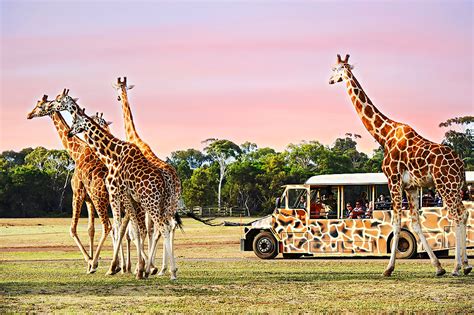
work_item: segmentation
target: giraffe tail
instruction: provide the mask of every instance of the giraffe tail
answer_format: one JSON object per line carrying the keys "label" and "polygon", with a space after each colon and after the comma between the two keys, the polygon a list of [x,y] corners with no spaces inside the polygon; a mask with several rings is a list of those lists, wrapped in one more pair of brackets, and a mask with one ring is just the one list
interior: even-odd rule
{"label": "giraffe tail", "polygon": [[199,216],[195,214],[191,211],[187,211],[183,213],[188,217],[210,226],[219,226],[223,224],[221,223],[215,223],[213,222],[214,218],[210,218],[206,219]]}
{"label": "giraffe tail", "polygon": [[178,212],[175,212],[174,219],[176,223],[176,227],[180,227],[178,228],[183,232],[184,232],[182,219]]}

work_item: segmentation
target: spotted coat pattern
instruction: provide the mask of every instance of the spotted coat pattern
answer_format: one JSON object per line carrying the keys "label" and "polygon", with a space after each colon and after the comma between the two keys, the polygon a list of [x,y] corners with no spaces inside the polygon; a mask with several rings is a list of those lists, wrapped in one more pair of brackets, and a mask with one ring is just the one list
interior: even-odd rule
{"label": "spotted coat pattern", "polygon": [[[372,219],[307,219],[307,211],[301,210],[278,209],[272,214],[271,227],[281,244],[283,253],[328,254],[359,254],[382,255],[389,253],[389,243],[392,236],[392,211],[383,210],[374,210]],[[420,219],[424,234],[431,248],[435,250],[455,247],[455,238],[454,229],[451,222],[448,218],[448,212],[446,208],[423,208]],[[402,210],[401,215],[401,228],[411,233],[417,241],[417,252],[425,251],[421,242],[413,228],[409,210]],[[474,202],[465,202],[466,209],[470,215],[468,221],[468,246],[474,247]]]}

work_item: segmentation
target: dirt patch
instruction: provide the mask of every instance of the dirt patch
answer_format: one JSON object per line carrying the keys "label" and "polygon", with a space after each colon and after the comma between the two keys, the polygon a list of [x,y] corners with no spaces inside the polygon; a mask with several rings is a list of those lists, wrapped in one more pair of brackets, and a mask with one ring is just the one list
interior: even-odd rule
{"label": "dirt patch", "polygon": [[[0,247],[0,252],[38,252],[59,251],[70,252],[74,251],[78,251],[78,247],[73,245],[67,246],[59,246],[52,245],[50,246],[27,246],[5,247]],[[196,242],[184,244],[175,244],[176,249],[183,248],[187,248],[208,247],[228,245],[239,245],[239,242],[233,241],[223,241],[219,242]],[[104,246],[101,250],[113,250],[112,246]]]}

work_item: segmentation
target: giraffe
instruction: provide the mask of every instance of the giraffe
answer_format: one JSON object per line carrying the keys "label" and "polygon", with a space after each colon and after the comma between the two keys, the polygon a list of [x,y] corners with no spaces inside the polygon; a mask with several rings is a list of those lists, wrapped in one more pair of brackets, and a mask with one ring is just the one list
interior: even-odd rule
{"label": "giraffe", "polygon": [[[69,135],[73,136],[80,132],[84,132],[84,137],[86,142],[106,165],[109,172],[106,182],[109,193],[110,202],[114,213],[121,213],[122,208],[126,214],[123,225],[120,216],[114,216],[114,225],[118,238],[113,244],[120,244],[122,240],[128,220],[131,219],[135,232],[139,231],[138,220],[145,217],[145,213],[149,214],[154,224],[165,237],[165,246],[169,255],[171,244],[169,240],[170,231],[179,223],[174,220],[174,213],[170,211],[163,211],[163,202],[170,196],[161,171],[148,161],[136,145],[118,139],[103,129],[80,109],[73,98],[66,94],[51,103],[53,108],[58,111],[65,110],[72,112],[74,119]],[[151,267],[150,260],[143,255],[143,247],[138,232],[135,236],[137,244],[138,267],[137,278],[143,278],[144,272],[144,256],[147,260],[146,271],[150,271]],[[118,246],[114,246],[114,256],[108,273],[115,273],[117,265]],[[174,258],[170,259],[171,269],[171,279],[176,280],[176,267]]]}
{"label": "giraffe", "polygon": [[432,264],[436,269],[436,275],[440,276],[446,273],[430,247],[421,229],[417,193],[418,187],[435,187],[442,197],[450,218],[455,224],[456,245],[455,256],[455,265],[452,275],[459,276],[462,265],[465,275],[469,274],[472,269],[468,262],[466,247],[466,223],[469,215],[461,200],[461,191],[465,183],[465,174],[463,162],[451,148],[425,139],[412,128],[406,124],[391,120],[376,108],[366,94],[352,72],[353,66],[348,63],[349,55],[343,60],[337,54],[337,62],[333,69],[333,74],[328,83],[345,82],[348,94],[364,126],[375,139],[384,149],[384,157],[382,165],[382,171],[387,177],[392,200],[393,210],[392,222],[393,226],[393,235],[390,260],[383,276],[390,276],[395,268],[396,254],[401,226],[401,208],[403,191],[407,195],[413,227],[430,258]]}
{"label": "giraffe", "polygon": [[[72,216],[72,220],[70,230],[70,235],[74,240],[88,265],[87,270],[88,273],[94,273],[97,269],[100,252],[104,242],[111,230],[111,224],[107,213],[108,201],[108,194],[106,189],[104,180],[107,170],[105,166],[97,157],[85,142],[77,137],[67,138],[69,127],[60,113],[49,111],[48,106],[47,95],[44,95],[27,117],[29,120],[37,117],[50,116],[59,135],[62,143],[75,164],[75,169],[71,181],[71,186],[73,191]],[[90,240],[89,246],[90,254],[85,249],[77,233],[77,227],[82,206],[85,200],[89,215],[88,228],[88,232]],[[95,253],[94,252],[94,209],[96,210],[102,225],[102,234]]]}
{"label": "giraffe", "polygon": [[[117,83],[113,85],[118,93],[118,100],[122,102],[122,109],[126,134],[126,140],[131,143],[135,144],[149,161],[154,165],[161,170],[167,186],[169,186],[172,193],[171,199],[165,200],[165,207],[177,214],[178,204],[181,192],[181,183],[178,175],[174,167],[160,159],[153,152],[148,144],[143,141],[136,130],[128,98],[127,90],[132,89],[135,85],[127,85],[127,77],[122,78],[117,78]],[[151,239],[152,231],[153,230],[149,229],[149,254],[152,264],[155,258],[157,242],[160,236],[158,232]],[[167,248],[163,247],[163,259],[162,268],[158,275],[164,275],[167,269],[168,259],[166,249]],[[173,244],[174,236],[174,229],[169,236]],[[171,246],[170,260],[173,256],[173,246]],[[151,273],[156,273],[157,269],[154,269]]]}

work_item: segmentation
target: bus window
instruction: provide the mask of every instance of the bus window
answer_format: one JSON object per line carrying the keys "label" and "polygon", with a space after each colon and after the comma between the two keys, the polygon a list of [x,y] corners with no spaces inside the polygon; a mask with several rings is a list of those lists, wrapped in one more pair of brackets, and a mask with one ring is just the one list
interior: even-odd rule
{"label": "bus window", "polygon": [[306,189],[288,189],[288,209],[306,209],[307,198],[307,194]]}
{"label": "bus window", "polygon": [[369,207],[370,197],[371,195],[369,190],[370,186],[364,185],[353,185],[349,186],[344,186],[344,196],[345,208],[343,212],[343,218],[350,218],[354,219],[359,218],[365,218],[365,212]]}
{"label": "bus window", "polygon": [[377,210],[387,210],[391,209],[391,204],[390,193],[388,187],[388,185],[375,185],[375,195],[376,197],[374,209]]}
{"label": "bus window", "polygon": [[422,189],[421,206],[424,207],[442,207],[443,205],[442,200],[439,194],[433,189],[428,189],[424,188]]}
{"label": "bus window", "polygon": [[338,192],[337,187],[329,187],[331,186],[322,188],[320,187],[315,188],[311,188],[310,195],[310,219],[329,218],[337,218],[337,214]]}

